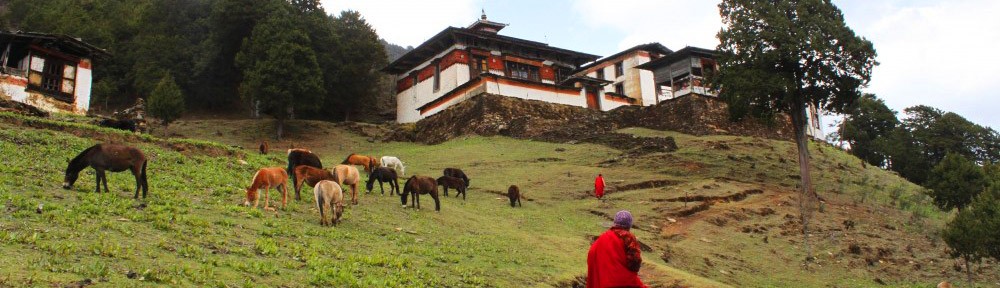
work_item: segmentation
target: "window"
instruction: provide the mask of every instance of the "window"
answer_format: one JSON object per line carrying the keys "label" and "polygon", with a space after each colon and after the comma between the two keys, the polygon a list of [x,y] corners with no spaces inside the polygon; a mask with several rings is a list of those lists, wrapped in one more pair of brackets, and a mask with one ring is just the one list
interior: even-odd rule
{"label": "window", "polygon": [[29,87],[49,94],[57,99],[68,102],[72,102],[74,98],[76,69],[75,63],[52,57],[46,57],[42,55],[33,55],[31,58],[29,77]]}
{"label": "window", "polygon": [[603,67],[596,70],[596,78],[603,80],[605,80],[604,68]]}
{"label": "window", "polygon": [[433,91],[436,92],[441,89],[440,88],[440,63],[435,63],[434,78],[433,87]]}
{"label": "window", "polygon": [[624,87],[623,83],[619,83],[614,85],[615,93],[621,95],[625,95],[624,91]]}
{"label": "window", "polygon": [[483,56],[473,56],[473,69],[474,76],[488,71],[488,65],[487,58]]}
{"label": "window", "polygon": [[509,77],[528,80],[535,81],[540,81],[539,76],[539,68],[535,66],[509,61],[506,62],[507,70],[507,74]]}
{"label": "window", "polygon": [[559,83],[563,81],[571,75],[571,69],[561,67],[557,67],[556,69],[555,67],[556,79],[556,83]]}
{"label": "window", "polygon": [[624,71],[623,64],[622,62],[617,62],[615,65],[615,77],[620,77],[624,75]]}

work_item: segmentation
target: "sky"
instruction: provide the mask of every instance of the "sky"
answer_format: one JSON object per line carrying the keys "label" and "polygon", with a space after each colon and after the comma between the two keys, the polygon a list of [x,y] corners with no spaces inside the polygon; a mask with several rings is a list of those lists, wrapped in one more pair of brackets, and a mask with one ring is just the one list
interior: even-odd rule
{"label": "sky", "polygon": [[[871,81],[863,92],[872,93],[885,100],[888,106],[902,115],[903,109],[916,105],[926,105],[959,114],[977,124],[1000,130],[1000,61],[1000,0],[958,0],[936,1],[914,0],[833,0],[843,12],[847,25],[859,35],[873,42],[880,65],[874,69]],[[509,36],[546,43],[552,46],[598,55],[606,56],[639,44],[658,42],[676,51],[688,45],[713,49],[718,43],[716,34],[722,27],[716,1],[694,0],[544,0],[487,1],[483,0],[367,0],[363,1],[321,0],[328,13],[338,14],[343,10],[358,10],[385,40],[403,46],[417,46],[448,26],[465,27],[477,20],[484,9],[490,21],[510,24],[499,33]],[[824,126],[834,121],[824,118]],[[835,129],[824,127],[827,132]]]}

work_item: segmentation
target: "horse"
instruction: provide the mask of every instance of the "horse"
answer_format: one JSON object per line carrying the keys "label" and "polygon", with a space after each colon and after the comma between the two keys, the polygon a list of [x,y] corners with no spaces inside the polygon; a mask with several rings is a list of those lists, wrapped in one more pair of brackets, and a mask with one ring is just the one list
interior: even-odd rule
{"label": "horse", "polygon": [[508,192],[507,195],[509,199],[511,207],[515,207],[515,203],[516,201],[517,205],[523,207],[523,205],[521,205],[521,201],[520,192],[518,186],[514,185],[512,185],[508,188]]}
{"label": "horse", "polygon": [[341,185],[351,185],[352,202],[353,206],[358,204],[357,197],[357,184],[360,183],[360,178],[358,170],[354,167],[349,165],[336,165],[333,170],[332,173],[334,177],[334,181]]}
{"label": "horse", "polygon": [[330,171],[306,165],[299,165],[294,168],[293,187],[297,200],[299,197],[303,181],[309,186],[313,186],[322,180],[331,180],[335,181],[335,176]]}
{"label": "horse", "polygon": [[390,186],[390,195],[394,194],[399,193],[399,188],[398,179],[397,175],[394,170],[386,167],[376,167],[370,174],[366,183],[366,187],[369,194],[373,189],[373,184],[376,179],[380,184],[380,189],[383,195],[385,196],[383,182],[389,182]]}
{"label": "horse", "polygon": [[70,189],[78,178],[80,171],[89,166],[96,170],[96,186],[95,193],[99,193],[102,182],[106,193],[109,192],[105,171],[120,172],[127,170],[131,171],[136,180],[136,187],[134,199],[138,199],[140,188],[142,192],[142,197],[146,198],[148,190],[148,183],[146,169],[148,161],[142,151],[133,147],[117,144],[102,143],[89,147],[70,160],[66,170],[63,185],[63,189]]}
{"label": "horse", "polygon": [[[306,149],[294,148],[287,150],[288,160],[288,165],[286,171],[287,174],[293,176],[292,181],[293,183],[297,182],[294,175],[294,168],[300,165],[305,165],[322,169],[323,167],[319,157]],[[300,195],[296,192],[296,200],[301,200]]]}
{"label": "horse", "polygon": [[457,190],[456,197],[458,197],[460,193],[465,201],[467,183],[463,179],[450,176],[442,176],[436,179],[437,185],[443,186],[443,192],[444,196],[448,196],[448,188],[453,188]]}
{"label": "horse", "polygon": [[359,155],[355,153],[351,153],[341,164],[346,165],[359,165],[363,166],[366,173],[370,173],[373,166],[374,161],[375,163],[375,158],[371,156],[367,156]]}
{"label": "horse", "polygon": [[404,186],[402,193],[400,194],[403,207],[406,207],[408,192],[413,198],[411,207],[418,209],[420,209],[419,198],[419,194],[430,194],[435,203],[435,210],[440,212],[440,204],[437,186],[435,179],[427,176],[413,176],[407,180]]}
{"label": "horse", "polygon": [[400,177],[405,176],[405,168],[402,161],[396,157],[392,156],[382,156],[381,159],[381,167],[388,167],[393,169],[397,171]]}
{"label": "horse", "polygon": [[465,183],[466,189],[470,184],[470,180],[462,170],[457,168],[445,168],[443,171],[443,175],[462,179]]}
{"label": "horse", "polygon": [[[333,181],[327,180],[320,180],[314,187],[314,194],[317,207],[320,213],[321,218],[320,222],[321,226],[328,226],[332,223],[333,227],[337,225],[342,214],[344,206],[343,199],[343,192],[339,184]],[[326,212],[332,213],[332,219],[327,221]]]}
{"label": "horse", "polygon": [[137,132],[137,123],[133,120],[121,120],[109,119],[106,119],[99,121],[98,126],[116,129],[128,131],[133,132]]}
{"label": "horse", "polygon": [[265,190],[265,202],[264,209],[266,210],[270,209],[269,204],[269,190],[274,187],[276,191],[280,185],[281,189],[282,195],[282,209],[284,209],[287,203],[287,184],[288,176],[284,169],[280,167],[271,167],[267,168],[261,168],[254,174],[251,185],[246,190],[246,200],[243,205],[248,206],[252,200],[254,209],[258,206],[258,192],[261,188]]}
{"label": "horse", "polygon": [[269,143],[265,140],[259,144],[259,150],[260,154],[267,154],[269,150]]}

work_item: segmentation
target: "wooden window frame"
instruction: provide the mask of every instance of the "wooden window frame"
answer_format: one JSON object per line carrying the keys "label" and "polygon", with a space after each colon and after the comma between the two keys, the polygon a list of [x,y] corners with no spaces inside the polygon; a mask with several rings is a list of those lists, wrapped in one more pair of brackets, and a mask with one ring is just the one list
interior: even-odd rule
{"label": "wooden window frame", "polygon": [[[29,55],[28,77],[29,77],[28,89],[34,91],[50,96],[58,100],[69,103],[73,103],[75,99],[77,76],[79,68],[77,62],[72,59],[67,59],[54,55],[50,55],[36,51],[32,51]],[[36,57],[43,60],[42,71],[37,71],[31,68]],[[65,77],[65,73],[68,67],[72,67],[72,78]],[[31,79],[33,75],[40,78],[40,83],[31,83]],[[67,89],[63,86],[71,86],[70,92],[63,92]]]}

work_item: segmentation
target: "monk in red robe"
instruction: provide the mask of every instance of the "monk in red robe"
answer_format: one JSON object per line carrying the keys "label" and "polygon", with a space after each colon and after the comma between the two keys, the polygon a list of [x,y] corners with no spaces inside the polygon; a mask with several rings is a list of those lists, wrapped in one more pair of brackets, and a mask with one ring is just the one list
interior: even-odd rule
{"label": "monk in red robe", "polygon": [[630,212],[624,210],[618,212],[615,217],[613,226],[599,237],[592,245],[589,251],[587,260],[588,266],[587,288],[616,287],[646,287],[638,276],[638,272],[642,262],[639,244],[635,237],[629,230],[632,225],[632,217]]}
{"label": "monk in red robe", "polygon": [[596,178],[594,183],[595,187],[595,191],[594,191],[596,199],[600,199],[602,198],[604,194],[605,184],[604,180],[601,174],[599,174]]}

